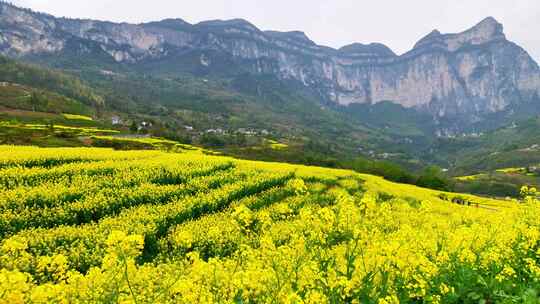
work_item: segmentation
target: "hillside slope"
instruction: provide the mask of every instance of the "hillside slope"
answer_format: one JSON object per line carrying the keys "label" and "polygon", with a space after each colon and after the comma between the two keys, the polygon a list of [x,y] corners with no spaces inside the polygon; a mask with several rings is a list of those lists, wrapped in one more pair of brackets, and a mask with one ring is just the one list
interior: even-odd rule
{"label": "hillside slope", "polygon": [[536,116],[525,120],[513,122],[513,123],[490,132],[480,133],[473,135],[448,138],[440,138],[436,144],[438,154],[441,159],[446,159],[455,165],[451,168],[458,174],[477,173],[512,167],[520,167],[533,166],[540,163],[540,150],[539,146],[540,140],[540,117]]}
{"label": "hillside slope", "polygon": [[67,113],[87,115],[94,115],[95,111],[93,107],[85,105],[78,101],[59,94],[22,85],[14,83],[4,82],[0,82],[0,106],[7,107],[7,108],[24,110],[36,112],[59,113]]}
{"label": "hillside slope", "polygon": [[[43,96],[44,102],[48,101],[55,102],[55,98],[58,102],[48,107],[36,100],[36,105],[43,106],[47,110],[64,111],[63,107],[70,108],[73,114],[89,114],[97,109],[103,109],[104,105],[103,98],[94,90],[81,82],[78,78],[62,72],[29,64],[27,64],[0,56],[0,80],[3,84],[0,88],[4,92],[3,97],[22,95],[32,95],[31,90]],[[16,101],[5,98],[3,105],[18,108],[28,108],[28,103],[23,101],[20,105]],[[34,91],[38,89],[41,91]]]}

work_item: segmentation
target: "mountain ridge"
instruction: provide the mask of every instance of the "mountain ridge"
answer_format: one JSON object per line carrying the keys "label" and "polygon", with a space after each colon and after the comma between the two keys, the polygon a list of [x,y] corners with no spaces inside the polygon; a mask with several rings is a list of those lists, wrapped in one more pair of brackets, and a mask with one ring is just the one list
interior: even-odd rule
{"label": "mountain ridge", "polygon": [[[246,28],[265,34],[280,34],[285,35],[292,34],[296,34],[304,40],[308,40],[315,46],[326,49],[330,49],[337,53],[341,50],[352,45],[383,46],[393,52],[391,48],[379,42],[371,42],[366,44],[358,42],[354,42],[340,47],[332,47],[316,43],[303,32],[298,30],[283,31],[269,30],[262,30],[252,23],[247,20],[242,18],[224,19],[219,19],[207,20],[195,23],[191,23],[181,18],[166,18],[161,20],[137,23],[121,22],[115,22],[103,20],[98,20],[83,18],[55,17],[54,15],[18,6],[4,1],[0,1],[0,8],[7,7],[43,17],[51,19],[61,20],[67,22],[85,22],[100,23],[124,26],[150,26],[165,23],[175,23],[186,26],[194,27],[216,26],[214,27],[226,26]],[[473,26],[460,32],[454,33],[442,33],[436,29],[424,37],[419,39],[411,49],[401,54],[395,54],[397,58],[405,55],[418,47],[420,42],[431,35],[435,34],[442,37],[447,36],[455,36],[462,35],[475,30],[485,25],[497,24],[501,29],[502,39],[506,38],[502,30],[502,25],[493,16],[488,16]],[[492,41],[486,41],[482,43],[487,43]]]}
{"label": "mountain ridge", "polygon": [[[230,65],[229,74],[250,73],[260,75],[272,75],[284,81],[296,81],[318,93],[322,102],[343,106],[354,104],[373,104],[388,101],[431,114],[436,124],[451,131],[483,121],[495,113],[507,120],[511,120],[514,112],[524,107],[534,108],[540,104],[540,68],[524,49],[506,39],[502,25],[492,17],[486,18],[474,26],[460,33],[442,34],[437,30],[420,39],[410,51],[397,56],[389,47],[379,43],[363,44],[356,43],[337,49],[316,44],[305,33],[298,31],[286,32],[262,31],[248,21],[241,19],[204,21],[196,24],[191,24],[181,19],[166,19],[161,21],[137,24],[104,22],[85,19],[56,18],[50,15],[37,13],[0,2],[0,53],[19,58],[42,56],[46,54],[60,55],[68,50],[83,57],[100,56],[126,66],[136,66],[142,64],[168,65],[178,73],[204,69],[210,75]],[[184,64],[189,59],[188,67]]]}

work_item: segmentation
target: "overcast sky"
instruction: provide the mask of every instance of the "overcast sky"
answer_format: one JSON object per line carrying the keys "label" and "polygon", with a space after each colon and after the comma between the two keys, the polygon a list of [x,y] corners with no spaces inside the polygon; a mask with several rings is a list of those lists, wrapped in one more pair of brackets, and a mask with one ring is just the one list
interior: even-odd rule
{"label": "overcast sky", "polygon": [[353,42],[382,42],[400,54],[408,50],[423,36],[435,28],[443,32],[458,32],[466,29],[488,16],[493,16],[505,26],[505,32],[508,38],[525,48],[536,60],[540,62],[540,0],[534,0],[175,0],[28,0],[10,0],[15,4],[59,16],[137,23],[172,18],[181,18],[192,23],[212,19],[244,18],[264,30],[302,30],[316,43],[337,48]]}

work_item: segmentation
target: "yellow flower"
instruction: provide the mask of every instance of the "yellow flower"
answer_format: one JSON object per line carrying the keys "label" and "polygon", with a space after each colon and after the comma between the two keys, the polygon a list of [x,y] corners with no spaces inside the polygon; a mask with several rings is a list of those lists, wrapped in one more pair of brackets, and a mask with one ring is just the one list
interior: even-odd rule
{"label": "yellow flower", "polygon": [[249,228],[252,224],[254,220],[253,214],[251,210],[247,207],[244,205],[239,205],[234,211],[232,215],[238,224],[238,225],[244,229],[249,229]]}
{"label": "yellow flower", "polygon": [[294,192],[297,195],[301,195],[306,193],[308,189],[303,180],[299,178],[295,178],[290,180],[287,182],[287,188]]}
{"label": "yellow flower", "polygon": [[399,298],[395,295],[389,295],[384,298],[380,298],[378,301],[378,304],[400,304]]}
{"label": "yellow flower", "polygon": [[316,290],[314,290],[309,292],[308,292],[304,300],[304,303],[309,304],[315,304],[328,303],[328,300],[326,296],[322,293]]}
{"label": "yellow flower", "polygon": [[495,277],[497,281],[502,282],[506,280],[511,279],[516,276],[516,274],[515,270],[511,267],[507,265],[505,265],[502,271]]}
{"label": "yellow flower", "polygon": [[24,251],[28,248],[28,243],[26,239],[24,238],[10,238],[5,241],[2,246],[2,251],[3,251],[9,254],[15,254]]}
{"label": "yellow flower", "polygon": [[68,259],[64,255],[60,254],[55,255],[50,257],[46,256],[39,258],[37,268],[38,274],[44,279],[51,279],[57,282],[62,281],[67,279],[67,273],[69,268]]}
{"label": "yellow flower", "polygon": [[3,269],[0,272],[0,304],[12,304],[23,303],[27,302],[26,299],[27,296],[32,287],[31,282],[31,277],[27,274],[22,273],[18,271],[10,271]]}
{"label": "yellow flower", "polygon": [[193,236],[190,231],[183,230],[181,231],[177,231],[174,236],[174,240],[176,245],[178,245],[180,249],[186,250],[190,248],[191,248],[193,241]]}
{"label": "yellow flower", "polygon": [[445,283],[441,283],[441,286],[440,284],[439,289],[442,295],[445,295],[449,293],[453,293],[454,292],[454,288],[452,287],[448,287]]}

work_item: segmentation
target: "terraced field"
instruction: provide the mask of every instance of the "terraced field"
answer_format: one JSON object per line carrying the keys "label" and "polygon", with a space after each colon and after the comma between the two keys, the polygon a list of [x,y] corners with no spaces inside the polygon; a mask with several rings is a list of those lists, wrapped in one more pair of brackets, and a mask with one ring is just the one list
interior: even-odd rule
{"label": "terraced field", "polygon": [[[520,203],[447,193],[388,182],[380,178],[347,171],[273,163],[244,161],[220,156],[208,156],[197,150],[175,153],[152,151],[117,151],[95,148],[46,148],[0,146],[0,303],[470,303],[538,303],[540,287],[540,212],[536,200]],[[469,206],[452,203],[456,197],[473,203]]]}

